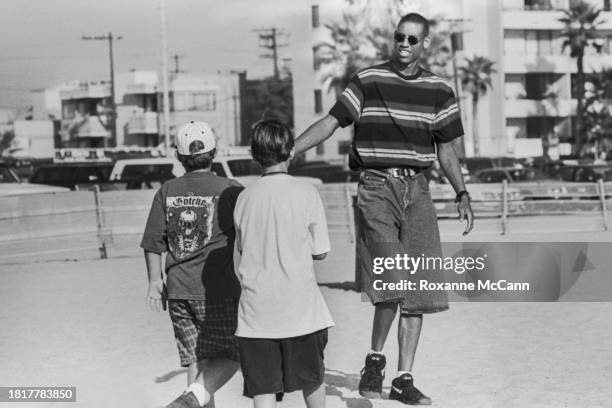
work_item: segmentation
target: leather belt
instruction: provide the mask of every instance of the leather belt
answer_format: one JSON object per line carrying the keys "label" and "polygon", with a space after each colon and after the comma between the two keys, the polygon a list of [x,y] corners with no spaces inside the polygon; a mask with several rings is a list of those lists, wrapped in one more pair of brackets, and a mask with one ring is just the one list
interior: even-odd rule
{"label": "leather belt", "polygon": [[380,168],[374,169],[383,172],[395,178],[408,177],[414,177],[418,174],[423,172],[425,170],[424,168],[402,167],[392,167],[388,168]]}

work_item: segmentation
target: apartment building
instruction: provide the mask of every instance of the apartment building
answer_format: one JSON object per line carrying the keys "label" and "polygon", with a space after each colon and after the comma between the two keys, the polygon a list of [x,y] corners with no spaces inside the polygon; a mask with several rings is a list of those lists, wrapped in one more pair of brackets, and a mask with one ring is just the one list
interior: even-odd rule
{"label": "apartment building", "polygon": [[[506,102],[506,123],[509,142],[516,139],[518,151],[523,140],[540,138],[554,147],[555,143],[560,143],[560,153],[569,153],[573,142],[571,122],[576,110],[575,88],[576,60],[569,58],[569,50],[563,51],[563,38],[560,34],[563,26],[558,20],[560,13],[557,9],[567,9],[570,1],[545,1],[525,0],[521,2],[506,0],[504,4],[504,61]],[[604,51],[599,55],[593,48],[588,48],[584,66],[587,73],[600,70],[612,66],[612,58],[609,54],[612,25],[609,1],[596,1],[593,5],[604,10],[602,18],[605,22],[600,26]]]}
{"label": "apartment building", "polygon": [[[169,120],[171,141],[177,127],[184,122],[193,120],[208,122],[215,132],[221,145],[230,146],[238,145],[241,141],[239,72],[229,72],[209,75],[188,75],[182,74],[172,77],[169,84]],[[163,133],[164,125],[162,92],[158,75],[155,71],[133,71],[117,75],[116,88],[117,135],[116,146],[129,146],[154,147],[163,142]],[[58,95],[61,108],[61,147],[103,147],[113,145],[108,122],[111,107],[110,83],[103,81],[74,81],[61,86]],[[55,106],[55,101],[48,101],[53,92],[38,92],[33,97],[37,102],[37,112],[52,112]]]}
{"label": "apartment building", "polygon": [[[240,144],[241,137],[240,114],[240,73],[231,71],[226,73],[222,72],[214,75],[191,75],[181,74],[171,77],[169,83],[169,124],[171,140],[173,140],[177,128],[183,123],[191,120],[208,122],[217,136],[220,145],[233,146]],[[126,145],[155,146],[163,140],[161,135],[164,129],[163,102],[160,84],[156,73],[151,71],[136,71],[132,73],[123,100],[123,105],[131,108],[126,128]]]}
{"label": "apartment building", "polygon": [[57,147],[104,147],[111,145],[111,134],[108,128],[108,119],[111,106],[111,96],[110,83],[106,81],[75,81],[66,84],[60,92],[62,118],[60,134],[62,145]]}
{"label": "apartment building", "polygon": [[[572,0],[461,0],[454,2],[441,2],[437,10],[424,10],[430,3],[416,1],[406,11],[419,11],[427,15],[435,15],[463,21],[458,27],[462,32],[463,48],[456,61],[459,66],[464,62],[463,57],[482,55],[494,61],[493,88],[479,101],[477,127],[479,137],[480,155],[525,157],[542,155],[546,148],[551,156],[570,153],[572,144],[572,119],[575,115],[576,101],[573,89],[576,73],[576,61],[569,56],[569,50],[563,50],[561,32],[565,26],[559,20]],[[301,24],[293,28],[292,34],[296,131],[301,132],[311,123],[325,115],[335,100],[335,94],[328,91],[322,83],[313,53],[313,45],[325,38],[326,29],[321,27],[323,23],[342,18],[342,8],[347,6],[347,2],[340,0],[305,2],[304,9],[309,11],[308,19],[304,18]],[[603,50],[600,54],[588,48],[584,64],[586,73],[612,66],[612,16],[610,0],[592,0],[592,5],[605,11],[601,15],[603,23],[597,27],[601,30]],[[341,162],[351,136],[350,130],[343,130],[318,148],[308,152],[308,159],[322,159]],[[462,112],[464,122],[466,153],[473,156],[473,119],[470,95],[460,91]]]}

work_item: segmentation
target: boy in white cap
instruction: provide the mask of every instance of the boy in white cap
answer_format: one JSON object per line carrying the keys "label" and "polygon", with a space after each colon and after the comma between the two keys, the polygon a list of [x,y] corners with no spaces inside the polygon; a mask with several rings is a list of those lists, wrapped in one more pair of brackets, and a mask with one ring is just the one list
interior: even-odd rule
{"label": "boy in white cap", "polygon": [[[237,309],[240,287],[233,269],[233,246],[235,238],[233,211],[242,186],[233,180],[216,176],[210,169],[216,150],[215,136],[207,123],[191,122],[180,127],[176,136],[176,154],[186,171],[185,175],[165,182],[155,195],[141,244],[144,250],[149,282],[147,301],[152,309],[158,311],[168,308],[178,348],[181,366],[188,368],[188,388],[175,400],[166,408],[181,408],[214,407],[213,393],[230,379],[238,369],[238,351],[235,337]],[[167,252],[165,267],[165,284],[160,254]]]}

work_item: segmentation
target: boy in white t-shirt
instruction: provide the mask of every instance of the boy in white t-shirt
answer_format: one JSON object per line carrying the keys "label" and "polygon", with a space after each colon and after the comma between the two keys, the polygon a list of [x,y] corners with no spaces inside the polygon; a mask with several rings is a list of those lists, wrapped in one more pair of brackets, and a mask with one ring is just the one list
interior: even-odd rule
{"label": "boy in white t-shirt", "polygon": [[330,250],[330,246],[324,208],[318,192],[312,185],[300,182],[287,174],[288,164],[293,154],[293,138],[287,126],[277,121],[268,120],[259,122],[253,128],[251,151],[253,157],[263,168],[263,176],[239,195],[234,212],[236,227],[236,247],[241,256],[235,268],[242,290],[239,304],[237,332],[241,364],[244,380],[244,395],[253,398],[256,408],[275,407],[277,400],[281,400],[283,393],[302,390],[308,408],[320,408],[325,406],[324,371],[323,351],[327,342],[327,328],[335,325],[316,282],[313,260],[323,259]]}

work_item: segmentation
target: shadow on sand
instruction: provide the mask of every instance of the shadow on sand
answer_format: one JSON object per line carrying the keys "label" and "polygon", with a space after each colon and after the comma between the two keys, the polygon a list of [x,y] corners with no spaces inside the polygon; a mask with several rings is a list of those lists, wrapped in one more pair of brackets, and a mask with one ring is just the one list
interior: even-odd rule
{"label": "shadow on sand", "polygon": [[358,288],[356,283],[352,281],[347,281],[343,282],[320,283],[318,285],[320,286],[329,288],[334,289],[339,289],[347,291],[352,291],[359,292],[359,288]]}
{"label": "shadow on sand", "polygon": [[182,374],[187,373],[187,369],[179,369],[181,370],[177,370],[171,371],[161,376],[157,377],[156,376],[155,383],[162,383],[170,381],[172,379],[177,376]]}
{"label": "shadow on sand", "polygon": [[[369,400],[360,396],[355,397],[349,396],[344,396],[344,392],[357,393],[360,379],[360,375],[356,374],[349,374],[336,370],[328,369],[325,375],[326,395],[339,397],[341,401],[345,403],[348,408],[373,408],[373,403]],[[383,398],[387,397],[383,394]]]}

